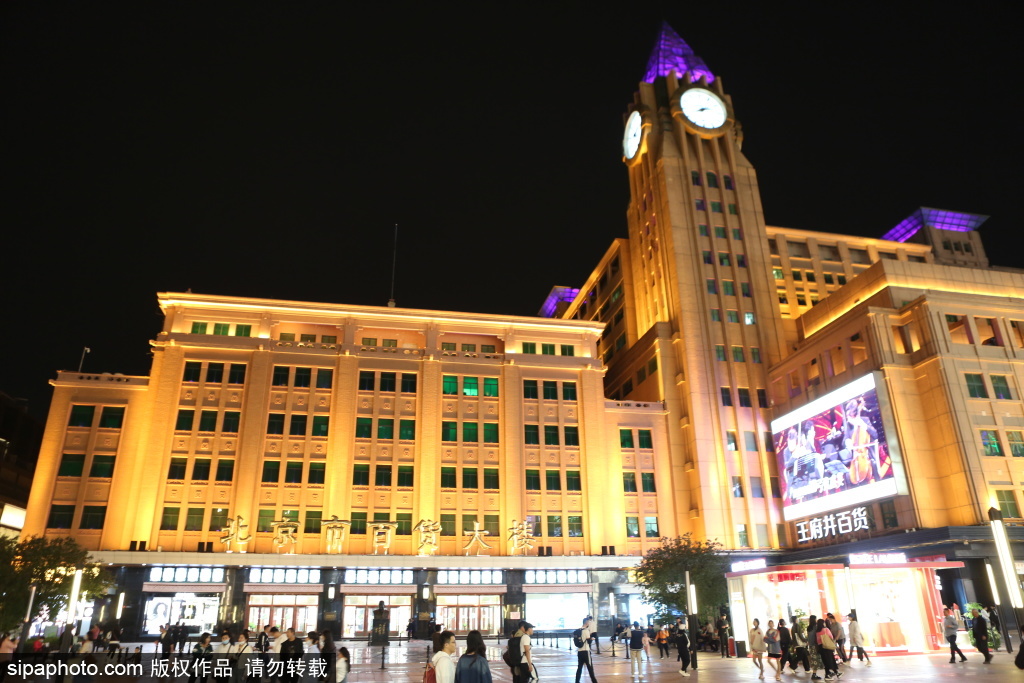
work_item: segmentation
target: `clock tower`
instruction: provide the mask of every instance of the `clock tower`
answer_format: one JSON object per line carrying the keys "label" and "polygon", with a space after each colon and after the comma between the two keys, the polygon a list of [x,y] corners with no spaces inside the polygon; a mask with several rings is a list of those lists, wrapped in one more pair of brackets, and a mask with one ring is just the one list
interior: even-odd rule
{"label": "clock tower", "polygon": [[[667,23],[663,23],[643,80],[625,116],[623,159],[628,171],[631,196],[627,211],[634,334],[638,345],[655,346],[661,361],[659,390],[668,410],[671,440],[664,464],[670,466],[679,529],[704,539],[718,539],[728,548],[787,546],[782,516],[772,490],[779,486],[769,430],[767,367],[780,359],[783,333],[771,276],[771,261],[756,173],[741,151],[742,133],[722,81]],[[609,378],[622,373],[612,366]]]}

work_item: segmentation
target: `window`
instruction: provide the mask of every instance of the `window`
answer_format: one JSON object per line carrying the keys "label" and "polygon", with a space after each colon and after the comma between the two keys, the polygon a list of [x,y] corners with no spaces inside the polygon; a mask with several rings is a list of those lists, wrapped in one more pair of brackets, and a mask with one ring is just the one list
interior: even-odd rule
{"label": "window", "polygon": [[536,343],[532,342],[522,342],[522,354],[536,354]]}
{"label": "window", "polygon": [[642,429],[638,431],[638,446],[642,449],[649,449],[653,448],[652,437],[652,432],[649,430]]}
{"label": "window", "polygon": [[499,380],[495,377],[486,377],[483,382],[483,397],[499,397]]}
{"label": "window", "polygon": [[741,547],[750,547],[747,528],[747,524],[737,524],[736,527],[737,532],[738,544]]}
{"label": "window", "polygon": [[704,199],[696,199],[695,204],[695,210],[702,212],[706,211],[706,204]]}
{"label": "window", "polygon": [[542,355],[555,355],[555,344],[545,343],[541,345],[541,351]]}
{"label": "window", "polygon": [[412,487],[414,480],[414,466],[408,465],[401,465],[398,467],[397,484],[400,487]]}
{"label": "window", "polygon": [[280,469],[280,461],[265,461],[263,464],[263,468],[261,481],[267,483],[276,483],[279,481]]}
{"label": "window", "polygon": [[175,430],[178,431],[191,431],[194,421],[194,417],[195,411],[190,409],[179,409],[176,421]]}
{"label": "window", "polygon": [[307,510],[304,523],[303,532],[307,534],[320,534],[322,529],[322,510]]}
{"label": "window", "polygon": [[732,177],[729,175],[723,175],[724,184],[725,190],[733,190],[734,188]]}
{"label": "window", "polygon": [[499,483],[499,470],[496,468],[484,468],[484,488],[486,489],[495,490],[500,488]]}
{"label": "window", "polygon": [[375,378],[375,373],[371,371],[360,371],[359,375],[358,388],[359,391],[374,391],[376,383]]}
{"label": "window", "polygon": [[78,477],[82,475],[84,467],[85,454],[63,454],[59,468],[58,476],[63,476]]}
{"label": "window", "polygon": [[706,286],[708,294],[714,295],[718,293],[717,286],[717,282],[712,279],[706,279]]}
{"label": "window", "polygon": [[526,490],[532,490],[537,491],[541,490],[541,487],[539,470],[533,469],[528,469],[525,471],[526,487],[525,485]]}
{"label": "window", "polygon": [[399,422],[399,439],[409,441],[415,439],[415,420],[407,419],[401,419]]}
{"label": "window", "polygon": [[453,342],[442,342],[441,347],[442,351],[456,351],[456,344]]}
{"label": "window", "polygon": [[718,252],[718,261],[720,266],[731,266],[730,259],[730,254],[726,252]]}
{"label": "window", "polygon": [[200,412],[199,431],[204,432],[214,432],[216,429],[217,415],[217,411],[205,410]]}
{"label": "window", "polygon": [[712,213],[722,213],[722,203],[717,201],[711,201]]}
{"label": "window", "polygon": [[739,406],[741,407],[752,407],[749,388],[738,388]]}
{"label": "window", "polygon": [[701,186],[701,177],[699,171],[691,171],[691,181],[694,186]]}
{"label": "window", "polygon": [[369,486],[369,464],[354,464],[353,469],[353,486]]}
{"label": "window", "polygon": [[214,508],[211,512],[210,521],[208,527],[208,531],[222,531],[227,526],[228,520],[228,512],[227,508]]}
{"label": "window", "polygon": [[764,491],[761,477],[751,477],[750,482],[751,496],[754,498],[764,498]]}
{"label": "window", "polygon": [[478,468],[464,467],[462,473],[462,487],[465,489],[478,489],[479,485]]}
{"label": "window", "polygon": [[462,428],[462,438],[463,442],[474,443],[478,442],[479,439],[478,434],[478,423],[474,422],[463,422]]}
{"label": "window", "polygon": [[401,378],[401,393],[416,393],[417,389],[417,375],[413,373],[402,373]]}
{"label": "window", "polygon": [[446,488],[453,489],[457,487],[456,467],[441,467],[441,487]]}
{"label": "window", "polygon": [[1000,375],[991,375],[990,379],[992,383],[994,393],[996,399],[1007,400],[1014,399],[1010,389],[1008,376]]}
{"label": "window", "polygon": [[71,427],[91,427],[95,412],[95,406],[91,405],[72,405],[68,426]]}
{"label": "window", "polygon": [[[736,254],[736,260],[737,266],[741,268],[747,268],[747,263],[746,258],[744,254]],[[746,296],[750,296],[747,293]]]}
{"label": "window", "polygon": [[211,464],[211,460],[207,458],[198,458],[194,461],[191,479],[194,481],[208,481],[210,476]]}
{"label": "window", "polygon": [[78,529],[88,529],[95,530],[102,529],[104,525],[105,517],[107,506],[95,506],[85,505],[83,509],[82,515]]}
{"label": "window", "polygon": [[745,450],[750,452],[754,452],[758,451],[758,445],[756,436],[755,432],[751,431],[744,431]]}
{"label": "window", "polygon": [[980,374],[965,373],[965,378],[968,390],[969,396],[973,398],[988,398],[988,393],[984,383],[983,376]]}
{"label": "window", "polygon": [[316,379],[316,388],[321,389],[331,389],[333,385],[333,369],[318,369]]}
{"label": "window", "polygon": [[564,427],[564,445],[569,446],[579,446],[579,435],[578,426],[573,425]]}
{"label": "window", "polygon": [[272,532],[272,525],[275,515],[275,511],[272,509],[260,509],[258,513],[257,527],[256,532]]}
{"label": "window", "polygon": [[727,387],[721,387],[720,390],[721,397],[721,401],[723,406],[733,406],[733,401],[730,389]]}
{"label": "window", "polygon": [[772,498],[781,498],[780,480],[778,476],[773,476],[769,478],[771,492]]}
{"label": "window", "polygon": [[205,508],[188,508],[186,518],[184,529],[186,531],[202,531],[205,514]]}
{"label": "window", "polygon": [[[353,535],[365,535],[367,528],[367,512],[352,512],[350,516],[351,525],[348,532]],[[441,519],[445,519],[443,515]]]}
{"label": "window", "polygon": [[289,435],[294,436],[305,436],[307,429],[307,415],[303,414],[293,414],[290,420],[289,431]]}
{"label": "window", "polygon": [[371,438],[372,434],[372,418],[366,417],[357,417],[356,421],[355,438]]}
{"label": "window", "polygon": [[164,507],[161,518],[160,530],[176,531],[178,527],[180,512],[180,507]]}
{"label": "window", "polygon": [[762,363],[761,358],[760,349],[757,347],[751,347],[750,352],[751,362],[756,363]]}
{"label": "window", "polygon": [[714,261],[712,252],[708,250],[702,251],[703,263],[707,265],[713,265]]}
{"label": "window", "polygon": [[635,516],[626,516],[627,538],[640,538],[639,523],[639,518]]}
{"label": "window", "polygon": [[546,400],[557,400],[558,396],[557,387],[557,382],[553,381],[543,381],[542,389],[543,391],[543,398]]}
{"label": "window", "polygon": [[312,436],[317,437],[325,437],[329,435],[329,423],[330,417],[325,415],[317,415],[313,417]]}
{"label": "window", "polygon": [[758,403],[759,407],[768,409],[769,405],[767,397],[767,393],[765,389],[757,389]]}
{"label": "window", "polygon": [[115,461],[115,456],[111,455],[94,455],[90,471],[89,476],[95,478],[111,478],[113,473]]}
{"label": "window", "polygon": [[634,444],[633,433],[631,429],[620,429],[620,447],[624,449],[630,449],[634,448]]}
{"label": "window", "polygon": [[321,335],[321,344],[337,344],[337,335]]}
{"label": "window", "polygon": [[729,429],[726,433],[726,447],[728,451],[734,451],[738,450],[738,439],[737,432]]}
{"label": "window", "polygon": [[738,215],[738,211],[737,206],[735,203],[729,203],[728,206],[728,213],[731,215]]}
{"label": "window", "polygon": [[737,476],[732,476],[732,496],[735,498],[743,498],[744,494],[741,477]]}
{"label": "window", "polygon": [[499,427],[498,423],[483,423],[483,443],[499,443]]}
{"label": "window", "polygon": [[539,445],[539,426],[535,424],[524,425],[524,443],[527,445]]}
{"label": "window", "polygon": [[167,478],[170,480],[183,480],[185,477],[187,459],[183,457],[173,457],[168,470]]}
{"label": "window", "polygon": [[1010,447],[1011,455],[1015,457],[1024,457],[1024,432],[1017,430],[1007,430],[1007,441]]}
{"label": "window", "polygon": [[442,441],[449,442],[454,442],[458,440],[458,426],[457,422],[445,421],[442,424]]}
{"label": "window", "polygon": [[394,439],[394,419],[390,418],[379,418],[377,424],[377,440],[385,439],[390,440]]}
{"label": "window", "polygon": [[231,384],[244,384],[246,369],[246,365],[242,364],[232,364],[229,366],[228,383]]}
{"label": "window", "polygon": [[310,463],[307,475],[307,484],[321,485],[325,483],[325,463],[321,462]]}
{"label": "window", "polygon": [[642,491],[646,493],[656,493],[655,478],[655,474],[652,472],[645,472],[641,474]]}
{"label": "window", "polygon": [[562,382],[562,399],[566,401],[577,401],[577,391],[576,382]]}
{"label": "window", "polygon": [[583,531],[582,516],[568,516],[568,529],[567,529],[569,537],[583,537]]}
{"label": "window", "polygon": [[559,470],[545,470],[545,490],[550,491],[561,491],[561,475]]}
{"label": "window", "polygon": [[727,310],[727,322],[732,323],[739,323],[739,316],[738,311],[734,310]]}
{"label": "window", "polygon": [[47,528],[56,529],[71,529],[75,510],[75,505],[52,505],[47,523]]}
{"label": "window", "polygon": [[442,393],[445,395],[458,395],[458,376],[446,375],[442,379]]}
{"label": "window", "polygon": [[379,387],[380,392],[385,392],[392,393],[396,391],[396,373],[392,372],[380,372]]}
{"label": "window", "polygon": [[751,298],[751,293],[750,284],[747,282],[740,282],[741,290],[741,295],[746,298]]}
{"label": "window", "polygon": [[392,484],[392,465],[377,465],[375,468],[375,472],[374,485],[378,487],[390,487]]}
{"label": "window", "polygon": [[744,351],[743,347],[739,346],[732,346],[732,356],[734,362],[745,362]]}
{"label": "window", "polygon": [[725,227],[720,225],[716,225],[714,229],[716,239],[717,238],[726,239],[727,237],[727,232]]}
{"label": "window", "polygon": [[702,236],[709,236],[708,226],[705,224],[699,224],[699,234]]}
{"label": "window", "polygon": [[560,355],[565,356],[574,356],[574,345],[568,345],[562,344],[564,345],[560,345]]}
{"label": "window", "polygon": [[636,477],[634,472],[623,472],[623,484],[624,492],[629,493],[636,493],[638,489],[637,488]]}
{"label": "window", "polygon": [[237,324],[235,327],[235,336],[244,337],[251,337],[251,325],[247,324]]}
{"label": "window", "polygon": [[214,363],[210,362],[207,367],[206,382],[209,383],[223,383],[223,371],[224,367],[223,363]]}
{"label": "window", "polygon": [[999,438],[997,430],[980,430],[983,453],[987,456],[1000,456],[1004,455]]}
{"label": "window", "polygon": [[197,362],[186,362],[183,377],[183,382],[198,382],[200,379],[201,367],[201,363]]}
{"label": "window", "polygon": [[287,386],[289,382],[289,368],[285,366],[275,366],[273,371],[272,380],[272,386]]}
{"label": "window", "polygon": [[461,346],[461,351],[463,352],[476,353],[476,344],[463,343]]}
{"label": "window", "polygon": [[1004,517],[1013,518],[1017,518],[1021,517],[1013,490],[995,490],[999,508]]}
{"label": "window", "polygon": [[721,322],[722,318],[721,317],[721,313],[720,309],[711,309],[710,314],[712,322]]}
{"label": "window", "polygon": [[303,462],[286,462],[285,471],[284,483],[301,484],[303,480]]}
{"label": "window", "polygon": [[726,350],[724,345],[715,345],[715,353],[717,361],[725,361],[727,358]]}
{"label": "window", "polygon": [[554,538],[562,537],[563,533],[562,526],[562,519],[560,515],[547,515],[547,530],[546,537],[556,537]]}
{"label": "window", "polygon": [[295,333],[290,333],[280,332],[279,335],[279,340],[283,342],[291,342],[295,341]]}
{"label": "window", "polygon": [[752,312],[744,312],[744,325],[752,325],[756,322],[755,318],[755,314]]}
{"label": "window", "polygon": [[557,425],[544,425],[544,445],[559,445],[559,431]]}
{"label": "window", "polygon": [[397,339],[382,339],[382,346],[385,348],[396,348],[398,345]]}
{"label": "window", "polygon": [[723,286],[723,294],[730,296],[734,296],[735,294],[734,282],[731,280],[723,280],[722,284]]}
{"label": "window", "polygon": [[214,323],[213,334],[216,335],[226,336],[229,335],[230,329],[230,324],[226,323]]}
{"label": "window", "polygon": [[536,380],[523,380],[523,391],[525,399],[534,399],[538,398],[538,385]]}
{"label": "window", "polygon": [[836,279],[838,284],[841,285],[845,285],[847,281],[845,275],[836,275]]}
{"label": "window", "polygon": [[706,172],[707,182],[707,187],[712,188],[719,188],[717,174],[710,172]]}
{"label": "window", "polygon": [[191,334],[207,334],[208,324],[205,322],[193,322],[191,328]]}

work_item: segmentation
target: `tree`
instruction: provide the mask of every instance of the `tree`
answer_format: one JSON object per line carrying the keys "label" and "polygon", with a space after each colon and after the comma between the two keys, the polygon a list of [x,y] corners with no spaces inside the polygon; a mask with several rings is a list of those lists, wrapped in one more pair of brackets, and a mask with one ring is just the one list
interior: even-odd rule
{"label": "tree", "polygon": [[696,588],[698,608],[710,612],[726,602],[727,592],[725,576],[726,560],[719,552],[723,546],[716,541],[695,541],[689,533],[679,537],[662,539],[662,545],[649,551],[634,572],[645,602],[661,607],[655,618],[659,621],[668,621],[674,614],[687,613],[686,605],[685,586],[686,571],[690,571],[690,579]]}
{"label": "tree", "polygon": [[19,542],[5,537],[0,537],[0,632],[14,630],[20,626],[27,611],[31,585],[36,584],[36,593],[33,605],[33,618],[44,617],[54,618],[58,612],[67,608],[75,569],[83,569],[80,593],[95,596],[104,592],[114,583],[109,575],[96,563],[92,561],[87,551],[70,538],[51,539],[31,537]]}

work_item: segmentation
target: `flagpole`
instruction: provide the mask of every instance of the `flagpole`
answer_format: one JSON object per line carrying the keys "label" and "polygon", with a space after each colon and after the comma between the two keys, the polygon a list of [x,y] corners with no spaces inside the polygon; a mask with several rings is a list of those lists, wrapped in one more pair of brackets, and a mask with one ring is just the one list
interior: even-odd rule
{"label": "flagpole", "polygon": [[78,372],[81,372],[84,364],[84,359],[86,355],[92,351],[89,347],[83,347],[82,356],[81,354],[80,363],[78,368]]}

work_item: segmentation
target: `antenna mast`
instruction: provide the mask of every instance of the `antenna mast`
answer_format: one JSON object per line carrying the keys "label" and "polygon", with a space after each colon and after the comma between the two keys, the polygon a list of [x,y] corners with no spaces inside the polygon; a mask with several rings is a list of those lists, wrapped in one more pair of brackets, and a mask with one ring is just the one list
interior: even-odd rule
{"label": "antenna mast", "polygon": [[392,266],[390,297],[388,303],[388,307],[395,307],[396,304],[394,296],[396,267],[397,259],[397,249],[398,227],[397,222],[394,227],[393,261]]}

